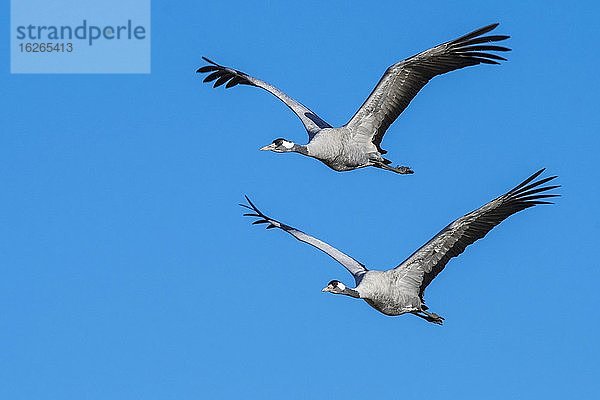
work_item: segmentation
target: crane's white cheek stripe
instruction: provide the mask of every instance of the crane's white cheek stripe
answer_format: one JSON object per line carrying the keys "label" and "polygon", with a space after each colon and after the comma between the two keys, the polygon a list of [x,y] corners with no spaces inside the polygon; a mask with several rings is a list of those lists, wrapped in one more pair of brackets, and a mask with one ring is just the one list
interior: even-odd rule
{"label": "crane's white cheek stripe", "polygon": [[293,142],[285,141],[284,140],[283,145],[286,149],[290,149],[294,147],[294,143]]}

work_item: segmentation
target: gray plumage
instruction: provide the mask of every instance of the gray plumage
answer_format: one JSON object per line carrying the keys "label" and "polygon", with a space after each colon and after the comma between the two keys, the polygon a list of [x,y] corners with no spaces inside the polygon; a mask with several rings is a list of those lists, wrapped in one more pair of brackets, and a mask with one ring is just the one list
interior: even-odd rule
{"label": "gray plumage", "polygon": [[392,316],[411,313],[436,324],[442,324],[443,318],[436,314],[429,312],[424,300],[424,291],[431,282],[444,268],[450,259],[462,253],[468,245],[483,237],[495,226],[511,215],[527,208],[540,204],[553,204],[545,200],[559,195],[544,193],[561,186],[557,185],[544,185],[557,177],[552,176],[537,180],[544,170],[543,168],[532,175],[513,189],[449,224],[429,241],[396,267],[388,270],[370,270],[358,261],[320,240],[263,214],[247,197],[248,205],[241,205],[253,211],[243,215],[259,218],[252,224],[267,224],[267,228],[279,228],[301,241],[309,244],[324,252],[344,266],[354,277],[356,288],[349,288],[337,280],[330,282],[324,291],[363,299],[371,306],[384,314]]}
{"label": "gray plumage", "polygon": [[391,162],[382,156],[387,152],[381,148],[381,142],[385,133],[388,128],[427,82],[434,77],[458,69],[479,64],[496,64],[506,59],[490,52],[509,52],[509,48],[487,44],[504,40],[510,37],[503,35],[494,35],[482,36],[498,27],[497,23],[486,26],[454,40],[439,45],[408,58],[393,65],[388,68],[372,92],[348,123],[341,127],[334,128],[308,108],[272,85],[238,70],[220,65],[204,57],[209,64],[198,69],[198,73],[211,73],[205,77],[204,82],[214,82],[214,88],[223,85],[228,88],[241,84],[259,87],[271,93],[283,102],[298,116],[305,127],[308,134],[309,141],[305,146],[280,138],[260,149],[278,152],[295,152],[318,159],[336,171],[346,171],[369,166],[381,168],[402,174],[413,173],[409,167],[390,167]]}

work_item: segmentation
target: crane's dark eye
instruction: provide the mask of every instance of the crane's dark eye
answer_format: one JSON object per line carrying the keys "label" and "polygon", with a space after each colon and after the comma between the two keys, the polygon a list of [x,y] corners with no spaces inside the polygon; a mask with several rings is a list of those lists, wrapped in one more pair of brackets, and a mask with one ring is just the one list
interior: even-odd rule
{"label": "crane's dark eye", "polygon": [[280,138],[276,139],[272,142],[278,146],[281,146],[283,143],[284,139]]}
{"label": "crane's dark eye", "polygon": [[329,282],[328,285],[328,286],[332,286],[336,287],[338,282],[339,281],[333,280]]}

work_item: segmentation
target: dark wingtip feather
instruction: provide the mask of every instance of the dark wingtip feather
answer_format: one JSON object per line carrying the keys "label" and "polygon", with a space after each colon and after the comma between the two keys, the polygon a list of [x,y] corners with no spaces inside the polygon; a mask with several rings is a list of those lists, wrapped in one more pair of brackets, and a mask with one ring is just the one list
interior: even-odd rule
{"label": "dark wingtip feather", "polygon": [[249,204],[238,203],[238,205],[248,210],[249,210],[253,212],[247,212],[242,215],[244,216],[261,218],[263,216],[260,213],[253,205],[249,198],[245,195],[244,196],[245,198],[248,203]]}
{"label": "dark wingtip feather", "polygon": [[537,195],[534,195],[521,197],[520,196],[519,201],[525,202],[529,202],[533,200],[548,198],[559,197],[559,195],[557,194],[541,194]]}
{"label": "dark wingtip feather", "polygon": [[224,74],[224,75],[218,78],[215,82],[213,86],[213,88],[216,88],[222,85],[231,79],[231,76],[226,74]]}
{"label": "dark wingtip feather", "polygon": [[501,56],[492,53],[488,53],[471,51],[471,49],[467,49],[470,50],[466,54],[473,57],[478,58],[483,58],[497,60],[503,61],[507,61],[507,59]]}
{"label": "dark wingtip feather", "polygon": [[216,66],[218,66],[220,65],[215,62],[204,56],[202,56],[202,59],[207,62]]}
{"label": "dark wingtip feather", "polygon": [[244,196],[251,208],[251,209],[257,213],[259,217],[265,217],[264,215],[249,198],[247,195],[244,195]]}
{"label": "dark wingtip feather", "polygon": [[500,24],[498,23],[493,23],[477,29],[458,38],[453,41],[455,43],[464,41],[480,36],[493,30]]}
{"label": "dark wingtip feather", "polygon": [[544,172],[546,168],[542,168],[533,174],[510,191],[513,192],[514,192],[526,185],[535,179]]}
{"label": "dark wingtip feather", "polygon": [[462,46],[467,46],[485,43],[503,41],[510,38],[510,36],[506,35],[489,35],[491,36],[486,36],[474,38],[469,40],[456,43],[453,44],[457,45]]}
{"label": "dark wingtip feather", "polygon": [[209,65],[208,66],[204,66],[197,69],[196,72],[199,73],[205,73],[215,71],[217,71],[219,68],[215,66]]}
{"label": "dark wingtip feather", "polygon": [[196,70],[196,73],[204,73],[218,71],[223,69],[223,67],[215,62],[211,60],[206,57],[202,56],[202,59],[206,62],[207,62],[212,65],[207,65],[200,67]]}
{"label": "dark wingtip feather", "polygon": [[557,176],[555,175],[535,180],[545,171],[544,167],[533,174],[509,192],[507,193],[506,198],[509,202],[526,208],[541,204],[552,204],[554,203],[542,200],[541,199],[560,197],[562,195],[555,193],[547,193],[547,192],[561,187],[561,185],[552,185],[542,186],[545,184],[557,178]]}
{"label": "dark wingtip feather", "polygon": [[556,176],[552,177],[553,176],[545,178],[538,180],[540,181],[535,181],[527,185],[522,187],[517,190],[512,191],[512,194],[515,195],[519,196],[523,196],[525,192],[531,191],[531,189],[537,188],[542,185],[556,178]]}
{"label": "dark wingtip feather", "polygon": [[473,32],[477,32],[480,34],[478,35],[484,34],[493,30],[500,24],[499,22],[495,22],[482,27]]}
{"label": "dark wingtip feather", "polygon": [[560,185],[554,185],[542,187],[536,187],[544,183],[534,183],[533,186],[538,188],[526,189],[522,189],[517,193],[516,194],[520,197],[529,196],[534,194],[551,190],[555,189],[560,187]]}
{"label": "dark wingtip feather", "polygon": [[480,45],[476,45],[468,46],[468,50],[471,51],[500,51],[505,52],[512,51],[512,49],[504,46],[491,45],[487,45],[484,44]]}
{"label": "dark wingtip feather", "polygon": [[244,213],[243,216],[254,217],[259,219],[252,222],[252,225],[269,224],[266,228],[274,227],[267,217],[254,205],[247,195],[243,195],[248,203],[249,204],[238,204],[245,208],[253,211],[253,213]]}
{"label": "dark wingtip feather", "polygon": [[488,35],[490,36],[485,36],[481,37],[481,39],[485,39],[488,41],[502,41],[511,38],[511,36],[509,35]]}
{"label": "dark wingtip feather", "polygon": [[213,72],[205,77],[203,81],[204,83],[209,82],[210,82],[219,78],[225,74],[227,72],[225,72],[221,70],[216,70],[218,71]]}
{"label": "dark wingtip feather", "polygon": [[225,86],[226,89],[228,89],[238,84],[239,83],[239,79],[238,81],[235,77],[229,81]]}

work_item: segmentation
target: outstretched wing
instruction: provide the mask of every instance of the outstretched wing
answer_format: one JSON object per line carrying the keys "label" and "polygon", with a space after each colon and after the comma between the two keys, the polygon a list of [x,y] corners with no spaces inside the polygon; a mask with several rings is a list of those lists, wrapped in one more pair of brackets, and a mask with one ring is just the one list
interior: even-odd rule
{"label": "outstretched wing", "polygon": [[513,214],[530,207],[540,204],[553,204],[542,199],[560,196],[556,194],[542,193],[560,187],[560,185],[543,185],[557,177],[552,176],[535,181],[545,169],[541,169],[510,191],[484,205],[478,209],[456,220],[450,224],[393,270],[399,283],[410,286],[423,299],[424,290],[429,284],[444,268],[450,259],[459,255],[464,251],[466,247],[483,237],[494,227]]}
{"label": "outstretched wing", "polygon": [[498,35],[481,36],[496,28],[499,24],[495,23],[481,28],[454,40],[444,43],[399,62],[389,67],[384,74],[373,91],[356,113],[346,125],[352,128],[357,134],[357,139],[365,142],[372,141],[378,148],[381,153],[386,153],[379,147],[386,131],[417,94],[433,77],[458,69],[482,63],[489,64],[499,64],[497,60],[506,59],[488,51],[510,51],[505,47],[486,44],[505,40],[510,36]]}
{"label": "outstretched wing", "polygon": [[268,83],[248,75],[243,72],[227,67],[218,64],[205,57],[201,57],[211,65],[200,67],[196,72],[201,73],[211,73],[204,78],[203,82],[211,82],[216,80],[213,86],[215,88],[224,84],[227,89],[238,84],[250,85],[261,88],[271,93],[288,106],[300,119],[304,125],[308,133],[310,140],[319,131],[324,128],[330,128],[331,126],[312,111],[277,88]]}
{"label": "outstretched wing", "polygon": [[268,224],[266,229],[275,228],[279,228],[291,235],[300,241],[311,245],[325,253],[344,266],[354,277],[358,281],[359,277],[367,271],[367,270],[361,263],[330,245],[301,231],[271,218],[262,213],[250,200],[246,195],[245,197],[249,205],[241,204],[239,205],[253,211],[243,215],[258,218],[253,224]]}

